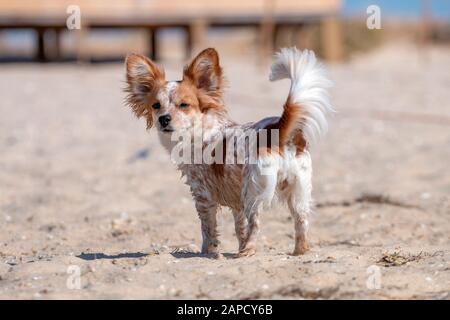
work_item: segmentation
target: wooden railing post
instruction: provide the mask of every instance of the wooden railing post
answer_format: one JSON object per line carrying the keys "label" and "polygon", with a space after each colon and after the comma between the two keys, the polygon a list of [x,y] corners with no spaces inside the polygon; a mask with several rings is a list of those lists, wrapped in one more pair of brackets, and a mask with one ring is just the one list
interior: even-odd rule
{"label": "wooden railing post", "polygon": [[75,33],[75,42],[76,60],[80,63],[87,62],[89,59],[87,51],[88,50],[87,41],[86,41],[89,30],[89,28],[88,23],[83,23],[80,29],[77,30],[77,29],[70,31]]}
{"label": "wooden railing post", "polygon": [[321,37],[322,47],[324,51],[324,55],[325,59],[331,62],[337,62],[341,61],[343,56],[342,41],[341,26],[338,17],[334,16],[324,18],[322,22],[321,29]]}
{"label": "wooden railing post", "polygon": [[259,55],[261,64],[264,65],[266,64],[269,56],[273,53],[274,49],[274,45],[276,41],[275,37],[276,29],[274,18],[274,7],[275,5],[274,0],[265,0],[264,3],[263,16],[260,23],[260,40]]}
{"label": "wooden railing post", "polygon": [[[198,19],[193,20],[190,26],[189,30],[190,46],[192,51],[196,52],[202,49],[203,49],[207,42],[208,23],[206,19],[202,18],[198,18]],[[189,54],[191,55],[194,53],[192,52]]]}
{"label": "wooden railing post", "polygon": [[36,28],[37,35],[36,44],[36,60],[40,62],[44,62],[48,60],[47,59],[45,52],[45,33],[46,29],[42,28]]}
{"label": "wooden railing post", "polygon": [[158,30],[157,28],[148,28],[149,38],[150,45],[149,46],[149,55],[151,59],[155,61],[159,59],[158,44],[158,40],[157,36]]}

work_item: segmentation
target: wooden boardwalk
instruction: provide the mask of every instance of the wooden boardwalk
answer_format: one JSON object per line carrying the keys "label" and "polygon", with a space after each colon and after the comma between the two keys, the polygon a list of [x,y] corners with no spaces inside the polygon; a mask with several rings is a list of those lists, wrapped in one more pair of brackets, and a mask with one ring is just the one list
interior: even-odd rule
{"label": "wooden boardwalk", "polygon": [[[80,59],[89,59],[89,48],[86,48],[84,39],[90,29],[105,28],[127,28],[148,30],[149,36],[149,54],[154,59],[158,59],[158,30],[165,28],[179,28],[186,31],[185,45],[188,56],[194,48],[201,47],[209,27],[237,27],[248,26],[255,27],[259,34],[259,50],[262,56],[272,52],[279,27],[288,25],[302,29],[310,25],[321,24],[321,41],[325,57],[329,60],[339,60],[341,56],[341,40],[338,16],[341,5],[341,0],[252,0],[240,1],[236,0],[222,1],[194,0],[78,0],[15,0],[0,0],[0,29],[36,29],[36,60],[45,61],[49,59],[45,49],[50,47],[51,57],[57,60],[60,56],[59,33],[67,31],[66,20],[70,14],[66,11],[69,5],[80,6],[82,28],[71,32],[77,32],[77,54]],[[49,30],[54,30],[57,35],[51,43],[46,43],[45,33]]]}

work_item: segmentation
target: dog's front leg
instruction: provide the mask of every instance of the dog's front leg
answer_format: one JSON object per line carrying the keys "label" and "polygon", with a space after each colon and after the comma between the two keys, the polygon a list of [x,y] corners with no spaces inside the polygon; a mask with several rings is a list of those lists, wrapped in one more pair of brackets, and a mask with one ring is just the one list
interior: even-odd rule
{"label": "dog's front leg", "polygon": [[218,251],[219,247],[219,244],[217,228],[217,221],[216,219],[218,206],[215,202],[202,199],[196,199],[196,207],[199,217],[201,221],[201,228],[203,241],[202,246],[202,254],[211,254],[215,257],[219,257]]}
{"label": "dog's front leg", "polygon": [[247,223],[246,218],[242,210],[233,210],[233,213],[235,225],[235,231],[239,246],[239,251],[241,251],[244,247],[247,236],[247,232],[246,227]]}

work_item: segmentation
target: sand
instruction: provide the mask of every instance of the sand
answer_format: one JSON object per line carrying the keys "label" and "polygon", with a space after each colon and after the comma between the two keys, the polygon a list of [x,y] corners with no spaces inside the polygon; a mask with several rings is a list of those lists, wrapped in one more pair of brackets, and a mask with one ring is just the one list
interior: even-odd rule
{"label": "sand", "polygon": [[[153,131],[146,132],[144,120],[136,120],[123,104],[123,66],[119,64],[92,65],[0,65],[0,298],[27,299],[96,298],[107,299],[211,298],[216,299],[280,298],[297,299],[450,299],[450,176],[448,168],[450,157],[450,48],[432,47],[422,53],[409,44],[394,44],[329,69],[336,84],[332,94],[338,113],[333,117],[329,134],[312,152],[314,168],[314,197],[317,205],[311,224],[311,251],[299,258],[288,255],[293,246],[293,223],[285,207],[264,212],[257,255],[249,258],[232,259],[237,247],[231,214],[226,208],[219,214],[223,259],[215,260],[199,255],[200,225],[189,193]],[[229,82],[226,98],[232,116],[242,122],[280,113],[288,88],[288,82],[269,83],[267,68],[256,67],[253,57],[224,54],[222,59]],[[168,61],[165,67],[170,79],[180,79],[182,62]]]}

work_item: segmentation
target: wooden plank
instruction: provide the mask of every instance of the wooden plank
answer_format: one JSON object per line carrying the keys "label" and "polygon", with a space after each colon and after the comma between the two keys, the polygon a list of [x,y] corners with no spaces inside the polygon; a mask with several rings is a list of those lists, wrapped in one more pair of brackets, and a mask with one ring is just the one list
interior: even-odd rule
{"label": "wooden plank", "polygon": [[244,1],[240,0],[217,1],[203,0],[115,0],[20,0],[13,1],[8,0],[0,0],[0,16],[18,16],[30,18],[38,16],[45,17],[56,17],[63,18],[67,16],[66,10],[69,5],[80,5],[82,16],[91,19],[106,19],[122,17],[140,17],[169,19],[174,17],[185,18],[206,18],[211,19],[223,17],[263,17],[265,13],[267,2],[272,2],[274,16],[299,15],[311,15],[336,13],[341,6],[341,0],[248,0]]}

